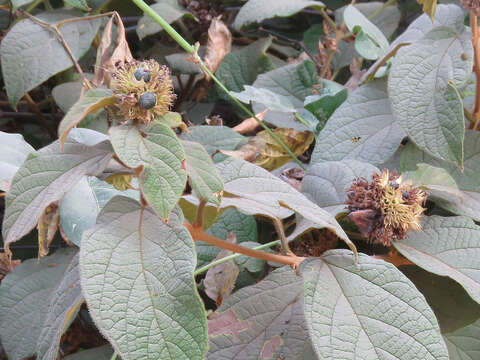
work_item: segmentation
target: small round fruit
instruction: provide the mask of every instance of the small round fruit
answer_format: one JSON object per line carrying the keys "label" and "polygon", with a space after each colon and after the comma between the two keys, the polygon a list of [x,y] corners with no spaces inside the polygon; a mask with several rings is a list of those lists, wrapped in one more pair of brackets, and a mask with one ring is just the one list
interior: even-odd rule
{"label": "small round fruit", "polygon": [[154,93],[150,92],[144,92],[140,97],[138,102],[139,106],[146,110],[153,108],[156,104],[156,96]]}
{"label": "small round fruit", "polygon": [[134,72],[134,76],[138,82],[139,81],[142,79],[147,83],[150,81],[151,77],[150,72],[147,70],[143,68],[139,68]]}

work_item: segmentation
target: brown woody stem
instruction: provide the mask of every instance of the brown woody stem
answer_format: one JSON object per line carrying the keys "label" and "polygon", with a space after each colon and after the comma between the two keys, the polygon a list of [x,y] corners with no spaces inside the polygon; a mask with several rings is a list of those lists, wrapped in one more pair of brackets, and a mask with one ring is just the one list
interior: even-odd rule
{"label": "brown woody stem", "polygon": [[304,259],[303,257],[299,257],[293,254],[291,255],[281,255],[264,252],[239,245],[230,243],[210,235],[206,233],[201,229],[194,227],[185,221],[184,225],[196,241],[200,240],[223,249],[225,249],[248,256],[278,263],[289,265],[295,270]]}
{"label": "brown woody stem", "polygon": [[478,22],[478,18],[474,13],[470,12],[470,23],[472,30],[472,40],[474,52],[474,65],[473,69],[475,73],[476,77],[475,105],[473,113],[474,121],[471,127],[474,130],[476,130],[479,124],[480,120],[480,53],[478,45],[479,35]]}
{"label": "brown woody stem", "polygon": [[193,227],[199,229],[203,229],[203,225],[204,215],[205,209],[207,202],[206,200],[200,199],[200,202],[197,208],[196,214],[196,218],[194,224],[193,222]]}

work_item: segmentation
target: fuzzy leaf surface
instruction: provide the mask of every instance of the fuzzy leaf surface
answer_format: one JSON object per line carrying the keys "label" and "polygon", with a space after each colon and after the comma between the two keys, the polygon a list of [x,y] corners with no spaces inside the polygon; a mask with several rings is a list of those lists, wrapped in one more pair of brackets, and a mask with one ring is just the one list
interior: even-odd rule
{"label": "fuzzy leaf surface", "polygon": [[113,147],[120,160],[130,167],[135,168],[143,166],[143,170],[139,179],[141,191],[147,201],[162,218],[166,219],[183,192],[187,179],[187,173],[182,167],[182,163],[185,159],[185,152],[174,131],[167,126],[159,123],[152,123],[146,131],[146,137],[143,137],[135,126],[121,125],[110,129],[110,136]]}
{"label": "fuzzy leaf surface", "polygon": [[289,267],[283,267],[274,271],[259,283],[239,290],[224,301],[219,309],[209,317],[208,325],[209,329],[210,348],[207,358],[209,360],[224,359],[232,359],[245,360],[263,358],[303,359],[304,350],[309,344],[302,309],[302,280]]}
{"label": "fuzzy leaf surface", "polygon": [[465,327],[449,333],[444,334],[444,339],[448,349],[450,357],[450,360],[475,360],[478,358],[480,351],[480,319],[475,322]]}
{"label": "fuzzy leaf surface", "polygon": [[53,202],[59,200],[85,175],[96,175],[102,172],[113,155],[111,144],[107,141],[103,141],[91,146],[85,145],[77,141],[74,135],[80,135],[84,133],[83,129],[77,129],[73,135],[68,138],[61,152],[60,147],[60,142],[56,141],[48,146],[30,154],[14,176],[11,187],[6,197],[6,207],[2,230],[3,238],[6,245],[19,239],[26,234],[34,227],[45,208]]}
{"label": "fuzzy leaf surface", "polygon": [[[14,360],[20,360],[34,355],[37,350],[37,342],[41,337],[41,332],[52,330],[57,335],[62,333],[64,329],[63,324],[52,323],[52,317],[60,316],[58,320],[62,322],[60,317],[73,310],[78,301],[77,296],[80,292],[79,282],[75,280],[75,270],[64,273],[75,261],[76,249],[70,248],[64,250],[60,250],[53,254],[40,260],[30,259],[23,262],[18,266],[3,279],[0,288],[0,321],[3,325],[0,329],[0,339],[9,359]],[[58,347],[59,336],[55,340],[49,338],[50,343]],[[67,283],[72,286],[71,290],[66,287]]]}
{"label": "fuzzy leaf surface", "polygon": [[408,360],[417,359],[444,360],[448,359],[447,349],[442,339],[437,321],[423,296],[405,276],[391,264],[360,253],[358,264],[352,263],[350,254],[345,250],[330,250],[318,259],[313,258],[303,261],[299,268],[304,281],[304,307],[305,317],[315,351],[320,359],[397,359]]}
{"label": "fuzzy leaf surface", "polygon": [[[456,88],[464,84],[469,78],[473,62],[473,51],[470,32],[464,31],[461,35],[451,28],[443,27],[437,27],[432,30],[421,39],[409,46],[404,47],[399,50],[393,62],[388,81],[388,90],[394,116],[396,120],[416,145],[435,157],[455,163],[462,168],[464,159],[463,148],[465,125],[462,101]],[[464,60],[459,54],[465,54]]]}
{"label": "fuzzy leaf surface", "polygon": [[143,211],[143,218],[140,226],[141,206],[136,200],[120,196],[112,199],[101,212],[94,228],[84,233],[80,255],[81,281],[90,312],[96,324],[123,360],[138,359],[185,359],[200,360],[204,358],[207,346],[207,335],[205,310],[196,290],[193,274],[196,261],[193,241],[189,233],[183,226],[183,215],[177,210],[171,213],[168,224],[164,223],[149,207]]}
{"label": "fuzzy leaf surface", "polygon": [[421,231],[415,232],[409,232],[405,240],[394,242],[395,248],[412,262],[428,271],[441,276],[447,276],[460,283],[476,303],[480,303],[480,227],[470,219],[465,217],[449,217],[431,216],[424,219]]}
{"label": "fuzzy leaf surface", "polygon": [[[29,19],[23,19],[14,25],[2,41],[0,49],[0,56],[2,64],[2,71],[8,98],[14,109],[25,93],[36,87],[54,75],[73,66],[73,62],[54,32],[50,29],[43,27]],[[72,52],[73,56],[78,60],[90,47],[91,43],[97,32],[101,23],[101,19],[91,19],[72,22],[61,25],[59,29]],[[61,9],[36,15],[38,19],[51,25],[55,25],[63,20],[78,16],[83,16],[81,12]]]}
{"label": "fuzzy leaf surface", "polygon": [[25,160],[29,154],[36,150],[26,142],[21,134],[13,134],[2,132],[0,132],[0,191],[6,191],[10,188],[10,183],[16,172],[21,165]]}

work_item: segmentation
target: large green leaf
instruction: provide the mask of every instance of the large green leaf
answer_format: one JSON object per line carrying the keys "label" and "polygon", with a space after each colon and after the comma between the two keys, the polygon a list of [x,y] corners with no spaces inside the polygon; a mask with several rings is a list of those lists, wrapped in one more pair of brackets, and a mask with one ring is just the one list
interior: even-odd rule
{"label": "large green leaf", "polygon": [[142,136],[137,127],[126,125],[117,126],[110,129],[110,137],[116,154],[128,167],[136,168],[143,165],[143,170],[139,179],[140,188],[144,197],[148,202],[162,218],[166,219],[171,211],[178,201],[186,185],[187,175],[182,165],[185,158],[185,153],[174,131],[167,126],[159,123],[153,123],[146,131],[146,137]]}
{"label": "large green leaf", "polygon": [[207,348],[207,331],[205,310],[196,290],[193,274],[196,261],[193,241],[189,233],[183,226],[183,216],[180,211],[172,211],[167,224],[148,208],[143,211],[141,205],[135,200],[120,196],[112,199],[101,212],[94,228],[84,233],[80,255],[82,288],[91,314],[96,324],[113,346],[123,360],[150,359],[203,359]]}
{"label": "large green leaf", "polygon": [[63,232],[71,242],[80,247],[82,234],[86,230],[90,228],[95,224],[97,216],[100,211],[111,198],[117,195],[124,195],[139,200],[139,192],[132,190],[120,191],[116,189],[111,185],[94,177],[89,177],[85,176],[77,183],[73,189],[66,193],[59,206],[60,216],[60,225]]}
{"label": "large green leaf", "polygon": [[225,359],[261,359],[261,358],[298,360],[304,359],[303,355],[310,343],[306,331],[302,308],[302,279],[296,275],[294,271],[287,267],[283,267],[273,272],[259,283],[239,290],[226,299],[218,310],[209,317],[208,326],[209,330],[210,348],[208,355],[208,360]]}
{"label": "large green leaf", "polygon": [[71,6],[85,11],[89,11],[90,9],[89,4],[88,6],[87,0],[64,0],[65,3]]}
{"label": "large green leaf", "polygon": [[446,217],[433,216],[425,218],[422,224],[422,230],[417,232],[409,232],[406,240],[394,242],[395,248],[411,261],[426,270],[435,274],[449,277],[461,284],[469,294],[476,302],[480,303],[480,228],[471,219],[464,217]]}
{"label": "large green leaf", "polygon": [[[192,18],[195,18],[186,9],[179,4],[177,0],[159,0],[154,4],[150,6],[153,10],[161,15],[163,19],[169,23],[171,23],[185,16]],[[154,34],[162,30],[162,27],[156,22],[146,13],[139,21],[136,30],[138,35],[141,40],[147,36]]]}
{"label": "large green leaf", "polygon": [[456,182],[459,189],[467,191],[480,191],[480,168],[478,165],[480,161],[480,133],[476,131],[472,131],[468,130],[465,135],[464,150],[464,169],[460,169],[454,164],[434,158],[411,143],[407,144],[403,149],[401,154],[400,167],[400,171],[415,171],[418,163],[424,163],[445,169],[447,173],[453,177]]}
{"label": "large green leaf", "polygon": [[451,332],[470,324],[480,317],[480,305],[474,301],[460,285],[449,277],[439,276],[426,271],[415,265],[410,265],[406,266],[401,266],[400,269],[414,284],[417,288],[425,297],[427,302],[434,312],[438,321],[442,333]]}
{"label": "large green leaf", "polygon": [[[270,59],[265,53],[272,43],[272,38],[268,37],[259,40],[247,46],[226,55],[215,73],[216,77],[231,91],[239,92],[243,90],[243,85],[251,85],[256,79],[258,75],[275,68]],[[222,99],[231,100],[229,96],[221,89],[217,86],[217,92]]]}
{"label": "large green leaf", "polygon": [[[257,79],[252,85],[256,88],[269,90],[274,93],[281,95],[289,99],[291,103],[297,111],[304,110],[304,101],[307,96],[314,95],[314,87],[318,86],[318,75],[314,64],[310,61],[305,61],[300,64],[289,64],[263,74],[259,75]],[[264,116],[264,121],[279,127],[293,128],[299,131],[312,130],[296,120],[293,114],[274,111],[270,111]],[[252,107],[256,114],[265,110],[268,107],[259,102],[253,102]]]}
{"label": "large green leaf", "polygon": [[450,357],[450,360],[476,360],[479,358],[480,350],[480,320],[477,320],[476,322],[463,328],[456,330],[456,331],[444,334],[444,339],[448,349]]}
{"label": "large green leaf", "polygon": [[[25,93],[31,90],[52,76],[72,66],[73,62],[54,32],[50,29],[43,27],[29,19],[23,19],[14,25],[2,41],[0,51],[3,77],[8,97],[10,102],[14,108]],[[101,23],[100,19],[85,20],[70,22],[60,26],[59,29],[77,61],[89,48],[92,41],[96,34]],[[36,15],[40,20],[52,25],[56,25],[62,21],[77,16],[82,16],[81,12],[64,10],[51,11]]]}
{"label": "large green leaf", "polygon": [[302,192],[315,203],[329,212],[334,216],[345,210],[345,203],[347,199],[346,193],[355,178],[363,177],[370,180],[372,175],[380,172],[376,167],[370,164],[352,160],[346,160],[339,162],[326,162],[316,163],[310,166],[305,173],[302,183]]}
{"label": "large green leaf", "polygon": [[282,219],[291,215],[293,211],[315,224],[320,228],[326,228],[333,232],[345,242],[356,255],[356,248],[332,215],[309,200],[301,193],[297,191],[291,186],[262,168],[248,162],[239,159],[229,158],[218,164],[217,168],[224,180],[224,188],[225,192],[221,207],[234,206],[246,214],[257,214],[269,217]]}
{"label": "large green leaf", "polygon": [[330,250],[320,259],[306,259],[300,266],[300,271],[304,280],[304,313],[314,348],[320,359],[363,359],[367,360],[380,359],[429,359],[433,360],[448,359],[447,349],[442,339],[437,321],[423,296],[407,278],[391,264],[360,253],[358,264],[352,264],[350,255],[344,250]]}
{"label": "large green leaf", "polygon": [[[38,344],[57,347],[61,336],[66,324],[62,322],[68,319],[68,311],[73,318],[76,313],[74,309],[78,307],[81,294],[78,278],[78,268],[72,265],[79,259],[74,248],[60,250],[50,256],[39,259],[30,259],[23,262],[3,279],[0,288],[0,339],[9,359],[14,360],[20,360],[35,354],[37,350],[37,340],[47,340],[46,344],[42,342]],[[44,333],[49,332],[52,337],[48,339],[43,338]],[[49,359],[56,359],[56,355]]]}
{"label": "large green leaf", "polygon": [[72,258],[55,288],[51,293],[49,298],[48,307],[44,319],[43,326],[37,341],[37,360],[57,360],[61,337],[71,323],[75,318],[84,300],[80,284],[79,261],[78,253],[74,253],[76,255]]}
{"label": "large green leaf", "polygon": [[198,197],[207,201],[210,201],[220,206],[221,198],[221,192],[223,189],[223,182],[216,169],[211,158],[203,146],[197,142],[193,142],[184,140],[181,142],[186,155],[185,165],[190,184]]}
{"label": "large green leaf", "polygon": [[377,80],[359,88],[349,96],[345,102],[334,112],[318,136],[312,156],[312,163],[324,161],[336,161],[346,159],[353,159],[374,164],[381,164],[391,157],[397,149],[406,134],[394,120],[386,87],[386,80]]}
{"label": "large green leaf", "polygon": [[252,23],[257,23],[270,18],[277,17],[288,17],[308,7],[312,7],[319,8],[324,7],[323,3],[319,1],[309,0],[249,0],[240,10],[232,26],[239,31],[242,27]]}
{"label": "large green leaf", "polygon": [[2,230],[4,242],[7,245],[25,235],[34,227],[45,208],[53,202],[59,200],[85,175],[96,175],[102,172],[113,155],[111,144],[107,141],[103,141],[91,146],[85,145],[77,141],[75,136],[81,139],[83,134],[91,135],[93,131],[77,129],[69,137],[65,143],[63,151],[60,150],[60,143],[57,141],[35,153],[30,154],[14,176],[11,187],[6,197],[6,207]]}
{"label": "large green leaf", "polygon": [[[421,148],[435,157],[455,163],[462,168],[464,159],[463,148],[465,125],[462,101],[456,88],[464,84],[470,76],[473,62],[473,51],[470,32],[465,31],[460,35],[451,28],[437,27],[432,30],[421,39],[409,46],[401,48],[397,53],[390,72],[388,89],[395,118],[412,140]],[[464,53],[466,57],[458,56]]]}
{"label": "large green leaf", "polygon": [[108,105],[111,105],[115,103],[115,99],[112,94],[112,90],[99,88],[97,89],[93,89],[89,91],[82,97],[71,107],[62,120],[59,125],[58,132],[61,143],[63,145],[70,130],[76,126],[87,116],[94,113]]}
{"label": "large green leaf", "polygon": [[18,134],[12,134],[0,132],[0,191],[6,191],[10,188],[10,183],[16,172],[21,165],[25,160],[29,154],[35,151],[24,139],[22,135]]}

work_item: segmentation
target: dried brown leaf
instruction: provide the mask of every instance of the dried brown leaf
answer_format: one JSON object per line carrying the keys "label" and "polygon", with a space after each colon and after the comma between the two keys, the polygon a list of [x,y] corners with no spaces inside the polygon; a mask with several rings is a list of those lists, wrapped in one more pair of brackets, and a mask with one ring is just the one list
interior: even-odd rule
{"label": "dried brown leaf", "polygon": [[[249,161],[270,171],[279,168],[287,162],[291,160],[290,156],[277,141],[276,141],[265,131],[261,131],[255,136],[249,139],[248,143],[237,150],[233,151],[220,151],[227,155]],[[283,128],[278,128],[273,131],[288,147],[296,156],[302,155],[310,146],[314,139],[314,134],[308,131],[300,132],[293,129]]]}
{"label": "dried brown leaf", "polygon": [[21,261],[22,260],[14,260],[12,261],[7,253],[0,253],[0,280],[4,278],[9,272],[13,270],[16,266],[20,265]]}
{"label": "dried brown leaf", "polygon": [[[233,260],[230,260],[209,269],[204,280],[205,292],[210,298],[216,302],[217,306],[221,305],[222,301],[230,295],[234,289],[235,283],[239,273],[239,268]],[[214,260],[218,260],[231,254],[232,252],[228,250],[222,249]],[[227,241],[231,243],[236,243],[236,235],[232,232],[227,236]]]}
{"label": "dried brown leaf", "polygon": [[[204,60],[205,64],[212,73],[215,73],[218,67],[222,61],[225,56],[231,51],[232,36],[227,26],[220,20],[221,16],[213,19],[210,25],[208,32],[208,38],[206,54]],[[211,80],[207,73],[204,78],[208,81]]]}
{"label": "dried brown leaf", "polygon": [[[115,11],[105,27],[97,54],[95,73],[95,77],[93,81],[94,85],[98,87],[102,83],[108,86],[111,78],[110,74],[119,66],[123,65],[126,62],[132,61],[133,57],[129,48],[123,23],[118,13]],[[113,51],[111,50],[112,44],[112,32],[113,24],[116,19],[117,26],[117,37],[113,46]]]}
{"label": "dried brown leaf", "polygon": [[[233,127],[233,130],[241,134],[243,134],[255,131],[260,125],[258,121],[255,118],[251,117],[244,120],[239,124],[237,126]],[[267,109],[262,112],[258,114],[256,114],[257,119],[262,120],[263,120],[266,114],[269,110],[270,109]]]}
{"label": "dried brown leaf", "polygon": [[58,202],[51,204],[46,208],[41,216],[37,225],[38,235],[38,242],[39,246],[38,257],[41,258],[48,255],[49,251],[49,247],[59,227],[59,219],[60,221]]}

